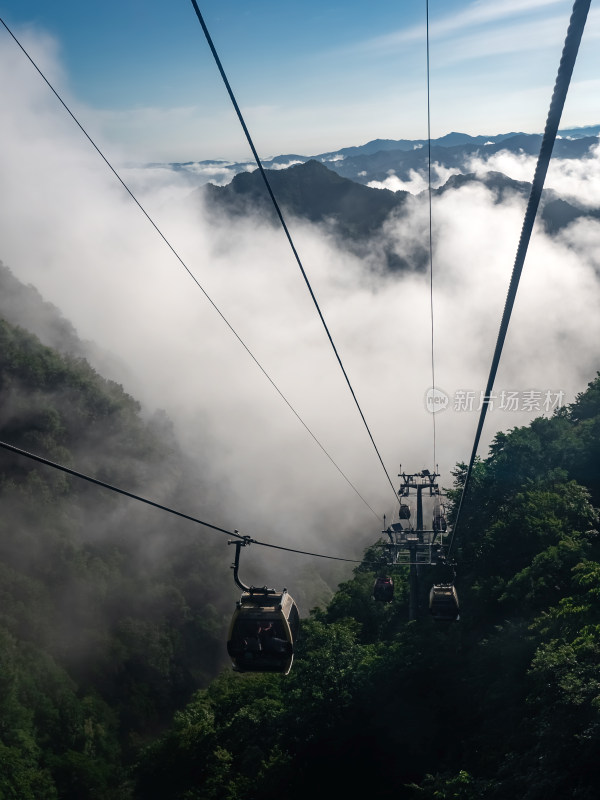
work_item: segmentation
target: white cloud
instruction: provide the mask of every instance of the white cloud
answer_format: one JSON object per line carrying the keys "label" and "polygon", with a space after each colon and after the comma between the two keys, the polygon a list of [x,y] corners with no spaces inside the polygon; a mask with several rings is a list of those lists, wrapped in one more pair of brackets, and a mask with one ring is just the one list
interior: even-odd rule
{"label": "white cloud", "polygon": [[407,191],[413,194],[418,194],[427,189],[427,182],[425,177],[415,170],[410,170],[409,174],[409,178],[406,182],[394,174],[390,175],[382,181],[371,181],[367,184],[370,188],[385,189],[396,192],[399,191]]}
{"label": "white cloud", "polygon": [[[264,540],[351,556],[378,536],[379,526],[293,416],[98,157],[16,64],[13,96],[5,99],[0,167],[3,189],[0,222],[1,257],[22,281],[31,282],[73,322],[81,335],[118,354],[124,367],[115,366],[113,375],[150,408],[166,408],[186,448],[198,457],[214,491],[191,511]],[[252,220],[209,225],[182,175],[158,169],[131,175],[145,207],[207,291],[334,458],[378,512],[388,511],[394,501],[282,232]],[[432,466],[431,418],[423,402],[430,378],[429,278],[419,274],[382,274],[337,247],[336,242],[308,224],[294,221],[293,237],[374,436],[391,473],[400,461],[406,470]],[[480,389],[485,385],[524,211],[524,201],[516,197],[499,206],[485,186],[469,185],[434,199],[434,298],[437,383],[448,392]],[[532,242],[498,378],[497,389],[563,389],[569,401],[592,379],[600,359],[600,285],[596,276],[599,226],[583,223],[554,241],[538,232]],[[468,458],[477,416],[448,409],[437,421],[438,460],[446,486],[455,462]],[[415,198],[406,220],[389,220],[384,234],[399,254],[409,257],[427,242],[427,207]],[[495,430],[526,423],[532,415],[496,413],[486,427],[486,442]],[[230,558],[224,547],[224,575]]]}
{"label": "white cloud", "polygon": [[[571,198],[581,205],[596,208],[600,208],[600,144],[592,148],[590,157],[583,159],[568,159],[552,158],[545,183],[546,189],[553,189],[566,199]],[[515,180],[532,182],[537,160],[536,156],[517,155],[505,150],[487,156],[474,158],[466,164],[466,171],[481,175],[491,171],[501,172]]]}
{"label": "white cloud", "polygon": [[269,166],[269,169],[278,170],[284,170],[290,167],[295,165],[304,163],[302,160],[296,159],[288,162],[282,163],[274,163]]}
{"label": "white cloud", "polygon": [[[411,169],[408,180],[403,180],[396,175],[393,170],[390,170],[388,177],[382,181],[372,181],[367,184],[370,188],[387,189],[395,192],[400,191],[407,191],[413,194],[418,194],[428,189],[428,181],[426,175]],[[461,170],[457,168],[447,168],[435,161],[432,165],[432,188],[437,188],[445,184],[452,175],[460,174]]]}

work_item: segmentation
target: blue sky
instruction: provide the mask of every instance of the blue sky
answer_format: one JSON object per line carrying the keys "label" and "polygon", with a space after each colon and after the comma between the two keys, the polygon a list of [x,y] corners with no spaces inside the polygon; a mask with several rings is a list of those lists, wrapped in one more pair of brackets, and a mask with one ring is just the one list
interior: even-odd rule
{"label": "blue sky", "polygon": [[[380,138],[422,138],[426,136],[425,31],[425,0],[374,0],[370,3],[306,0],[302,3],[268,0],[207,0],[199,4],[261,157],[285,153],[315,154]],[[58,89],[96,139],[124,157],[139,160],[247,159],[249,151],[189,0],[106,0],[96,3],[73,0],[0,0],[0,15],[45,66],[58,60]],[[491,134],[513,130],[542,131],[572,4],[569,0],[430,0],[432,136],[454,131]],[[563,121],[563,127],[598,123],[600,90],[600,14],[592,7]],[[15,47],[2,29],[0,48]]]}

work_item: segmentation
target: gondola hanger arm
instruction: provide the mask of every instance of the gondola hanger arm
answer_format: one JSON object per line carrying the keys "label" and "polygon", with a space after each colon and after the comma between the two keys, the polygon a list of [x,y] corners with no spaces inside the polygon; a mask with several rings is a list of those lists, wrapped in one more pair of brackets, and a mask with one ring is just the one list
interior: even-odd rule
{"label": "gondola hanger arm", "polygon": [[[236,540],[229,540],[228,544],[235,544],[236,550],[233,564],[231,566],[234,572],[234,580],[237,586],[244,592],[251,594],[275,594],[276,590],[264,586],[259,588],[252,586],[248,586],[243,583],[239,577],[239,565],[241,548],[257,542],[249,536],[244,536],[240,539]],[[239,533],[236,529],[235,534]]]}

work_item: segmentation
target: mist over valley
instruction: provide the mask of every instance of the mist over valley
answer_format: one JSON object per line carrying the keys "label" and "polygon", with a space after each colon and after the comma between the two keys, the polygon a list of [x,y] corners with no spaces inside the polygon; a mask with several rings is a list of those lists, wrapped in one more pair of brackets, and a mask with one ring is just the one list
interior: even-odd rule
{"label": "mist over valley", "polygon": [[[441,628],[427,614],[429,582],[449,580],[440,564],[421,573],[419,621],[408,621],[410,584],[407,568],[394,566],[395,596],[385,605],[372,599],[383,521],[398,515],[398,503],[365,429],[258,172],[249,162],[212,160],[136,163],[115,152],[116,169],[147,214],[143,213],[25,63],[9,50],[0,50],[0,67],[10,78],[0,162],[4,190],[0,218],[0,440],[267,545],[243,548],[242,579],[248,584],[290,589],[303,621],[290,675],[234,675],[224,646],[238,592],[230,567],[234,552],[227,536],[103,490],[4,450],[0,454],[1,674],[0,792],[14,797],[270,800],[273,796],[302,797],[331,764],[341,791],[351,791],[365,775],[382,774],[382,797],[526,797],[530,800],[592,799],[600,783],[597,774],[599,624],[597,612],[600,394],[600,125],[564,128],[557,140],[486,422],[456,566],[462,622]],[[429,248],[428,141],[380,139],[312,156],[286,154],[265,160],[268,178],[389,474],[437,469],[452,514],[473,439],[540,144],[539,135],[508,132],[494,135],[449,133],[432,141],[432,252]],[[52,72],[62,67],[48,42],[31,34]],[[432,348],[440,410],[431,414]]]}

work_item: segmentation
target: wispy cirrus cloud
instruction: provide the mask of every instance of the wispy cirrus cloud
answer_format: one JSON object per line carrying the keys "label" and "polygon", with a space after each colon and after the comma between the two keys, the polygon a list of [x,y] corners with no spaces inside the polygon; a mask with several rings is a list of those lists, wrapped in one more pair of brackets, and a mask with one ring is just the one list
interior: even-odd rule
{"label": "wispy cirrus cloud", "polygon": [[[457,13],[445,16],[437,20],[430,20],[430,38],[441,39],[476,28],[511,19],[511,28],[521,25],[524,18],[556,6],[563,6],[565,13],[556,16],[563,22],[570,4],[562,0],[510,0],[500,4],[484,0],[478,0]],[[361,43],[360,49],[382,51],[396,48],[400,45],[423,40],[425,36],[425,23],[397,30],[383,36],[372,38]]]}
{"label": "wispy cirrus cloud", "polygon": [[486,28],[484,32],[480,30],[468,30],[463,34],[450,40],[444,39],[438,43],[435,60],[437,65],[442,66],[477,59],[489,59],[495,56],[503,56],[519,53],[530,53],[554,46],[559,49],[566,33],[565,17],[561,15],[541,20],[512,20],[504,24]]}

